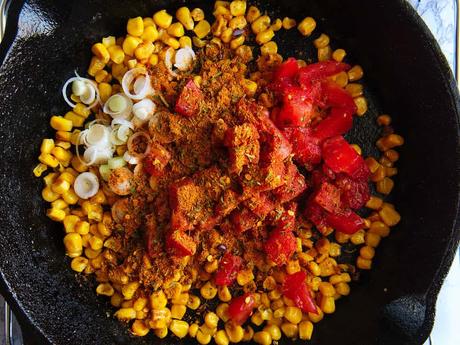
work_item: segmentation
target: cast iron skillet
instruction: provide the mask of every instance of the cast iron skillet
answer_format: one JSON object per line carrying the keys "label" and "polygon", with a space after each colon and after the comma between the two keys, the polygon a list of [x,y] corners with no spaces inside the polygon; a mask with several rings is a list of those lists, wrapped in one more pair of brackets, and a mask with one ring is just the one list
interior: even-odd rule
{"label": "cast iron skillet", "polygon": [[[403,0],[324,0],[318,1],[265,1],[260,6],[279,17],[287,15],[297,18],[310,14],[319,21],[317,33],[327,32],[335,39],[334,44],[347,50],[351,61],[363,65],[366,75],[368,97],[373,101],[366,117],[358,119],[349,139],[363,146],[365,154],[373,153],[372,143],[378,135],[374,117],[383,111],[394,116],[394,126],[406,139],[398,166],[394,199],[403,217],[401,222],[379,248],[373,270],[352,287],[352,294],[338,302],[337,312],[315,327],[313,344],[372,345],[422,344],[432,328],[436,296],[452,260],[459,238],[457,219],[459,207],[459,97],[453,77],[444,58],[429,31],[416,14]],[[23,4],[15,1],[10,8],[6,36],[1,46],[0,91],[0,178],[0,250],[1,292],[12,306],[25,330],[26,343],[81,344],[159,344],[154,337],[133,338],[126,329],[108,314],[113,311],[105,300],[94,295],[94,283],[73,275],[63,251],[61,226],[44,217],[45,205],[40,196],[42,182],[32,176],[41,138],[53,135],[48,124],[51,113],[61,114],[67,109],[59,93],[63,82],[72,75],[74,68],[84,74],[90,56],[89,46],[106,34],[122,33],[125,21],[129,16],[148,15],[160,8],[175,9],[185,1],[105,0],[78,0],[72,1],[28,0]],[[313,52],[293,29],[289,34],[276,35],[283,55],[311,57]],[[171,338],[163,343],[184,344],[191,342]]]}

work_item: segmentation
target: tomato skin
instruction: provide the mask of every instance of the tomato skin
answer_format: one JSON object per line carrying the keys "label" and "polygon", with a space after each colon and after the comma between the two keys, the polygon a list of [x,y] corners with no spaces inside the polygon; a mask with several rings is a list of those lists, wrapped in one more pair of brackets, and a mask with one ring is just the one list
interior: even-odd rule
{"label": "tomato skin", "polygon": [[302,127],[310,123],[311,119],[316,113],[316,108],[306,92],[298,87],[293,86],[284,88],[282,105],[278,113],[276,114],[275,123],[280,129],[288,126],[298,126]]}
{"label": "tomato skin", "polygon": [[327,224],[332,227],[337,231],[348,234],[352,234],[356,232],[364,227],[364,220],[351,210],[350,209],[346,209],[339,213],[333,214],[331,213],[327,215],[326,220]]}
{"label": "tomato skin", "polygon": [[187,117],[191,117],[199,113],[200,102],[203,100],[203,96],[202,92],[191,78],[185,85],[180,93],[175,105],[175,111],[181,115]]}
{"label": "tomato skin", "polygon": [[173,255],[178,257],[182,257],[192,255],[196,252],[196,244],[193,239],[184,232],[178,230],[174,230],[167,234],[166,241],[166,247],[169,253]]}
{"label": "tomato skin", "polygon": [[319,144],[319,140],[314,136],[312,131],[310,128],[298,127],[288,127],[281,130],[286,139],[291,143],[293,149],[294,158],[298,163],[306,166],[307,170],[313,170],[314,166],[321,162],[321,148]]}
{"label": "tomato skin", "polygon": [[317,307],[305,282],[307,276],[304,270],[296,273],[286,275],[285,280],[283,284],[283,293],[285,296],[293,301],[295,305],[303,311],[318,314]]}
{"label": "tomato skin", "polygon": [[282,227],[278,227],[273,230],[270,234],[268,239],[264,245],[264,250],[268,258],[272,261],[277,265],[280,266],[286,263],[290,258],[296,249],[296,241],[295,237],[292,232],[292,229],[286,229]]}
{"label": "tomato skin", "polygon": [[330,60],[328,61],[323,61],[308,65],[299,69],[297,79],[300,85],[307,88],[312,85],[312,83],[324,80],[326,78],[334,75],[340,72],[349,70],[350,66],[347,64]]}
{"label": "tomato skin", "polygon": [[370,172],[364,160],[342,136],[336,136],[325,141],[322,148],[323,158],[327,166],[335,173],[344,173],[356,180],[366,180],[370,176]]}
{"label": "tomato skin", "polygon": [[355,210],[359,209],[365,205],[370,198],[370,194],[369,185],[367,180],[354,180],[344,174],[339,174],[335,181],[335,185],[340,189],[341,193],[341,200],[343,204],[350,208]]}
{"label": "tomato skin", "polygon": [[216,273],[214,278],[216,286],[227,286],[232,284],[236,278],[238,272],[241,268],[243,261],[241,257],[233,255],[227,252],[222,258],[219,264],[219,268]]}
{"label": "tomato skin", "polygon": [[151,145],[150,150],[143,160],[143,165],[144,169],[147,174],[156,176],[160,176],[171,158],[171,154],[161,145],[157,143]]}
{"label": "tomato skin", "polygon": [[286,88],[294,85],[295,79],[299,71],[299,67],[296,58],[290,57],[284,62],[274,71],[273,76],[273,82],[270,87],[276,92],[282,93]]}
{"label": "tomato skin", "polygon": [[247,293],[243,295],[232,299],[229,304],[228,310],[228,314],[233,323],[238,325],[242,325],[251,315],[255,305],[255,296],[251,293]]}
{"label": "tomato skin", "polygon": [[323,182],[315,194],[314,201],[319,205],[328,212],[335,213],[339,212],[341,208],[341,195],[340,191],[337,187],[332,184],[327,182]]}

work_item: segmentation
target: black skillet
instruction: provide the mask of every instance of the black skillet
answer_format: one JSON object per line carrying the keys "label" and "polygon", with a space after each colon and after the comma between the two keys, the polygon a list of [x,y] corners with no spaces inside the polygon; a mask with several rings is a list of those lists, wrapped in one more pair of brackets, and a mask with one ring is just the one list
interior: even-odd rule
{"label": "black skillet", "polygon": [[[459,97],[454,79],[440,50],[427,28],[404,0],[356,0],[276,1],[263,1],[260,7],[279,17],[290,16],[299,19],[309,14],[319,21],[316,33],[327,32],[334,38],[333,46],[346,48],[350,62],[362,64],[366,73],[367,95],[372,101],[367,117],[357,119],[349,139],[363,146],[365,154],[373,153],[372,143],[378,136],[375,120],[377,114],[384,112],[393,115],[395,128],[406,138],[398,168],[394,200],[403,217],[401,222],[379,248],[373,270],[352,286],[352,294],[338,302],[337,312],[316,326],[311,344],[372,345],[422,344],[429,334],[433,323],[436,297],[453,257],[460,235],[457,223],[459,207]],[[63,252],[61,227],[44,217],[45,205],[40,196],[42,182],[31,175],[37,160],[41,139],[52,135],[48,122],[51,114],[61,114],[67,109],[60,94],[61,85],[76,70],[84,74],[90,55],[89,46],[105,35],[122,32],[127,17],[151,14],[159,8],[175,9],[185,1],[57,0],[27,0],[23,7],[21,1],[13,2],[9,10],[7,31],[0,52],[0,144],[0,252],[1,292],[12,306],[24,329],[26,344],[184,344],[192,342],[170,338],[162,342],[153,337],[135,338],[109,314],[113,312],[105,299],[96,297],[93,282],[73,274]],[[294,31],[276,36],[283,55],[312,57],[311,38],[306,40]],[[194,1],[188,5],[195,6],[200,2]],[[284,339],[281,344],[292,343]]]}

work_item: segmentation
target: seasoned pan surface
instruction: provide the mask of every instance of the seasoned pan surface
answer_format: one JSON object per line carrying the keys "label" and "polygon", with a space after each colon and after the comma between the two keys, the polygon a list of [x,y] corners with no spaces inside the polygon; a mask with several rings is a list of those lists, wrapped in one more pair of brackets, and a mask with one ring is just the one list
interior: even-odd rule
{"label": "seasoned pan surface", "polygon": [[[316,327],[311,344],[376,345],[422,344],[432,328],[436,295],[451,262],[459,239],[457,220],[458,212],[460,147],[459,142],[459,95],[445,59],[425,26],[404,0],[349,1],[331,0],[313,1],[263,1],[259,6],[270,12],[299,19],[307,15],[315,17],[319,25],[316,32],[327,32],[334,40],[333,45],[347,49],[352,62],[361,64],[365,71],[370,110],[366,117],[357,119],[349,138],[364,148],[364,154],[371,154],[378,134],[374,117],[383,112],[392,114],[395,127],[405,138],[394,197],[404,219],[379,249],[373,270],[352,287],[352,294],[338,303],[338,311]],[[12,305],[24,326],[27,344],[153,344],[161,342],[153,337],[135,338],[111,316],[112,310],[104,300],[95,296],[93,282],[74,275],[64,254],[62,243],[63,231],[43,215],[45,206],[40,197],[41,182],[32,176],[41,138],[52,134],[48,125],[50,114],[62,114],[66,108],[60,94],[61,85],[75,70],[84,73],[90,56],[90,44],[105,35],[121,32],[127,17],[149,14],[160,8],[175,9],[185,1],[155,1],[87,0],[71,1],[29,0],[24,3],[14,1],[10,9],[7,31],[0,53],[3,62],[0,68],[0,220],[0,254],[1,291]],[[293,31],[276,37],[283,56],[313,57],[313,52],[305,47],[311,45]],[[184,344],[191,342],[169,338],[161,343]],[[204,3],[190,1],[190,6]]]}

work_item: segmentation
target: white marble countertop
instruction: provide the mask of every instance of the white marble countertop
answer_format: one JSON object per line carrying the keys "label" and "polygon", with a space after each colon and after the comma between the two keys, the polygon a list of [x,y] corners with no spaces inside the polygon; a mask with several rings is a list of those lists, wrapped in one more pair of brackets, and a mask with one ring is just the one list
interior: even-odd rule
{"label": "white marble countertop", "polygon": [[[460,307],[460,255],[457,255],[450,272],[445,282],[438,298],[435,324],[430,339],[425,345],[460,345],[460,334],[458,328],[458,318]],[[424,20],[436,38],[452,69],[455,70],[456,34],[456,0],[408,0],[421,16]],[[0,295],[0,344],[4,345],[4,331],[2,327],[4,315],[3,314],[3,300]],[[14,325],[14,331],[15,337],[13,345],[18,345],[22,344],[19,328],[15,320]]]}

